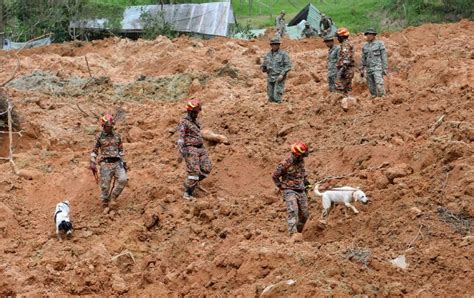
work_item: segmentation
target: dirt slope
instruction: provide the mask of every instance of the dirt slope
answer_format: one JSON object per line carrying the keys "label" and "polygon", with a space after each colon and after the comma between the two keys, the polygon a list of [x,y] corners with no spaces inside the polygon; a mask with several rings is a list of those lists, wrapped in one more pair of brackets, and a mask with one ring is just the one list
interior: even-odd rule
{"label": "dirt slope", "polygon": [[[14,177],[7,162],[0,165],[0,295],[66,295],[241,296],[259,296],[268,285],[277,284],[263,293],[268,296],[367,295],[431,295],[447,296],[474,295],[474,251],[472,231],[474,212],[473,102],[474,62],[473,22],[463,21],[456,24],[423,26],[381,36],[389,50],[390,94],[381,101],[370,100],[363,79],[355,77],[354,94],[360,102],[345,112],[340,108],[340,96],[326,93],[325,62],[327,51],[321,41],[285,41],[283,47],[289,52],[295,68],[289,75],[284,104],[276,105],[266,103],[264,74],[259,71],[258,59],[268,50],[268,40],[240,41],[220,38],[208,41],[183,38],[172,41],[162,37],[154,41],[111,40],[57,45],[22,52],[20,72],[4,91],[13,102],[22,122],[23,136],[15,139],[15,159],[25,176]],[[323,183],[323,189],[335,185],[361,186],[372,200],[368,205],[356,205],[361,212],[346,219],[340,207],[332,212],[327,230],[316,225],[322,206],[314,195],[310,202],[312,216],[304,232],[302,242],[291,243],[286,233],[286,210],[271,181],[271,174],[294,140],[307,140],[313,150],[306,165],[314,182],[329,176],[349,175]],[[232,144],[207,144],[215,168],[211,176],[203,185],[210,193],[200,193],[198,202],[188,203],[181,198],[184,165],[177,163],[175,127],[183,113],[183,100],[191,95],[202,99],[205,104],[201,121],[205,127],[226,135]],[[130,181],[113,212],[104,215],[99,205],[97,185],[87,167],[90,150],[98,129],[96,114],[108,111],[118,115],[117,131],[124,137]],[[72,219],[76,229],[72,240],[59,243],[55,240],[52,216],[55,204],[66,198],[72,202]],[[16,62],[13,54],[1,52],[1,82],[9,77]],[[398,269],[389,262],[400,255],[405,255],[408,269]],[[429,128],[444,114],[444,122],[432,133]],[[353,40],[359,54],[364,36],[356,36]],[[0,134],[2,156],[6,155],[7,140]],[[154,216],[159,217],[159,224],[147,229]],[[93,79],[89,75],[84,56],[88,58]],[[131,254],[114,257],[128,250]]]}

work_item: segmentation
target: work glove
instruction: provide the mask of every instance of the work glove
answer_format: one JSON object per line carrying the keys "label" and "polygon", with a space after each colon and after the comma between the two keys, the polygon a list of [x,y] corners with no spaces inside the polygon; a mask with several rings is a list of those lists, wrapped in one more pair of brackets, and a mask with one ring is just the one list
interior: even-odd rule
{"label": "work glove", "polygon": [[280,82],[284,80],[284,75],[279,75],[277,78],[277,82]]}
{"label": "work glove", "polygon": [[97,166],[95,161],[91,161],[90,164],[90,168],[92,171],[97,172]]}

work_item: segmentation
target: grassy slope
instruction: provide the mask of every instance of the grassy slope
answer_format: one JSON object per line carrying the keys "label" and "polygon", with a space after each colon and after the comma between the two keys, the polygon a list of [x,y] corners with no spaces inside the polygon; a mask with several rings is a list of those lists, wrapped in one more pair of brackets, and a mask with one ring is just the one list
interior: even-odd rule
{"label": "grassy slope", "polygon": [[[275,16],[283,9],[287,12],[287,21],[291,20],[297,13],[309,3],[313,4],[321,11],[332,17],[338,26],[346,26],[353,31],[361,31],[365,29],[369,26],[379,27],[380,19],[378,12],[390,1],[386,0],[326,0],[320,1],[294,0],[290,1],[276,0],[261,0],[255,2],[251,16],[249,18],[249,8],[248,1],[234,0],[232,2],[238,21],[244,24],[249,23],[253,26],[262,27],[273,25]],[[275,3],[271,8],[272,18],[270,18],[270,9],[264,6],[258,5],[257,2],[260,2],[269,5]]]}

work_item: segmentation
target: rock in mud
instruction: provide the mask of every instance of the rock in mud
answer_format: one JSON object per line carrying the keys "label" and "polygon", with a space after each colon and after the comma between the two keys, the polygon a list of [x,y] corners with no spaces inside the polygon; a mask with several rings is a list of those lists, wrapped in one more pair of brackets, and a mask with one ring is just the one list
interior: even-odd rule
{"label": "rock in mud", "polygon": [[392,185],[394,183],[394,179],[397,178],[405,177],[413,173],[413,169],[409,166],[408,165],[403,163],[404,164],[399,164],[395,166],[389,168],[385,171],[385,175]]}

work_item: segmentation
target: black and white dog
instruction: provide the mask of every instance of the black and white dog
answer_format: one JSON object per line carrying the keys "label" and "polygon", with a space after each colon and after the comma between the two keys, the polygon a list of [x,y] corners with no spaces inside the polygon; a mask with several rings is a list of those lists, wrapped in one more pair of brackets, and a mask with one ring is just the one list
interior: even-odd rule
{"label": "black and white dog", "polygon": [[56,233],[58,240],[62,240],[61,233],[65,233],[68,238],[72,235],[73,227],[69,217],[70,209],[70,202],[66,200],[62,202],[61,202],[56,205],[55,213],[54,214],[54,220],[56,228]]}

